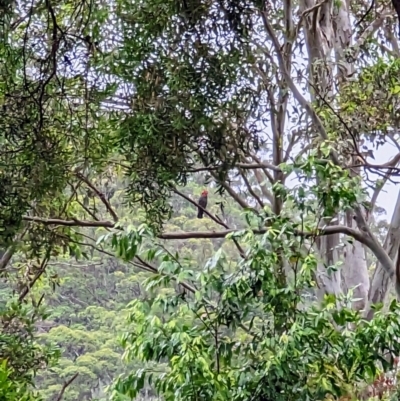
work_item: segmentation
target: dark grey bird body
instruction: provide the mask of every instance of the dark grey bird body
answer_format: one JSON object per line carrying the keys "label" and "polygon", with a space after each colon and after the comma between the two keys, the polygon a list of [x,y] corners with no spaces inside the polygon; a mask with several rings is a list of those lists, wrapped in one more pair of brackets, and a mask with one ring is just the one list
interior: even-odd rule
{"label": "dark grey bird body", "polygon": [[[203,191],[198,201],[198,204],[204,209],[206,209],[208,201],[208,193],[207,191]],[[203,218],[204,211],[200,208],[198,208],[198,211],[197,218],[201,219],[202,218]]]}

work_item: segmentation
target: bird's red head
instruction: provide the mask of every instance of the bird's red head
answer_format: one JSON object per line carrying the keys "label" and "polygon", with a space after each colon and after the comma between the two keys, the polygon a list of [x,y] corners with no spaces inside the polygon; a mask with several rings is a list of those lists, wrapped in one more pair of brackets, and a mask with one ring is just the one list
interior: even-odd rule
{"label": "bird's red head", "polygon": [[208,191],[207,190],[203,190],[201,194],[203,196],[207,196],[208,195]]}

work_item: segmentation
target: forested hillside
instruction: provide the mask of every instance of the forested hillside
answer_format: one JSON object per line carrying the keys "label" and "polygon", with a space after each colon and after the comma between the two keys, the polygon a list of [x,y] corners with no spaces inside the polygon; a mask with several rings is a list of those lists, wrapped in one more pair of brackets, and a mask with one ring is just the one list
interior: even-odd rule
{"label": "forested hillside", "polygon": [[[96,399],[101,400],[107,399],[104,393],[105,388],[119,375],[127,371],[144,367],[140,362],[125,364],[121,359],[123,351],[118,337],[126,331],[129,310],[126,306],[134,299],[144,300],[151,295],[142,282],[152,276],[137,263],[132,261],[124,261],[117,257],[110,246],[98,244],[92,239],[108,232],[103,229],[92,229],[85,234],[85,240],[74,249],[75,255],[87,251],[87,257],[76,258],[73,254],[64,255],[49,262],[47,270],[53,284],[47,283],[32,290],[36,295],[45,294],[45,304],[50,314],[46,320],[37,323],[39,340],[62,348],[62,357],[56,367],[39,375],[35,380],[44,399],[55,399],[62,389],[63,381],[78,374],[65,395],[64,400]],[[229,255],[235,256],[235,247],[221,239],[192,239],[187,241],[176,241],[166,245],[171,252],[178,252],[180,257],[201,266],[221,248]],[[196,219],[197,208],[178,194],[171,199],[175,211],[165,227],[170,231],[204,231],[217,229],[218,225],[208,218],[201,220]],[[120,182],[116,176],[115,181],[109,186],[116,191],[109,203],[128,225],[139,226],[144,212],[138,208],[128,211],[118,200]],[[225,206],[224,210],[225,220],[239,228],[244,225],[244,219],[241,212],[233,202],[224,202]],[[190,198],[197,198],[203,188],[192,181],[186,188],[180,190]],[[222,200],[218,195],[212,195],[207,210],[221,214],[218,202]],[[147,400],[156,394],[147,385],[142,394]],[[156,293],[166,295],[171,294],[171,290],[165,289]],[[85,247],[83,243],[90,244]],[[53,285],[57,286],[55,292]]]}
{"label": "forested hillside", "polygon": [[[109,245],[96,244],[95,238],[107,233],[103,228],[87,230],[84,241],[78,243],[73,252],[55,258],[49,263],[46,271],[50,278],[41,285],[37,284],[31,291],[31,295],[38,298],[45,294],[43,303],[50,316],[36,323],[38,341],[57,346],[61,351],[61,357],[53,368],[42,372],[36,377],[35,382],[44,400],[56,399],[63,387],[64,382],[78,374],[73,382],[68,386],[68,391],[62,399],[69,400],[108,400],[104,390],[120,375],[126,372],[138,370],[144,367],[143,363],[136,361],[125,363],[122,359],[123,349],[119,338],[127,329],[127,319],[130,311],[128,304],[135,299],[146,300],[153,294],[142,283],[153,274],[144,270],[142,266],[134,261],[122,261]],[[218,224],[208,218],[201,220],[196,219],[197,208],[182,196],[192,199],[197,198],[203,188],[192,180],[186,188],[178,190],[183,196],[176,194],[170,199],[174,209],[172,217],[165,226],[165,230],[172,232],[199,232],[218,230]],[[200,270],[219,249],[223,250],[230,262],[233,272],[237,265],[234,261],[236,246],[220,238],[195,238],[187,240],[178,240],[171,242],[162,242],[173,254],[177,253],[181,259],[192,265],[195,270]],[[213,192],[207,209],[213,214],[221,217],[233,227],[240,229],[246,225],[245,214],[231,201],[225,201]],[[138,227],[144,215],[140,207],[129,211],[118,200],[121,182],[116,175],[114,183],[109,186],[116,191],[109,203],[128,224]],[[145,399],[157,398],[152,386],[146,385],[139,395]],[[377,216],[383,237],[387,232],[385,221]],[[173,290],[159,289],[155,292],[163,297],[173,294]],[[166,364],[157,365],[157,374],[167,371]],[[306,302],[311,303],[315,298],[315,293],[309,292]],[[174,290],[181,294],[184,289],[174,284]],[[198,173],[198,181],[203,181],[204,173]],[[244,190],[242,195],[245,200],[251,201]],[[3,291],[8,296],[9,285],[5,285]],[[377,226],[373,231],[379,234]],[[155,364],[145,364],[151,368]],[[221,213],[221,202],[224,206]]]}
{"label": "forested hillside", "polygon": [[162,400],[169,401],[300,401],[399,399],[400,389],[398,382],[400,347],[400,135],[400,54],[396,3],[331,0],[121,0],[99,1],[19,0],[0,3],[0,401]]}

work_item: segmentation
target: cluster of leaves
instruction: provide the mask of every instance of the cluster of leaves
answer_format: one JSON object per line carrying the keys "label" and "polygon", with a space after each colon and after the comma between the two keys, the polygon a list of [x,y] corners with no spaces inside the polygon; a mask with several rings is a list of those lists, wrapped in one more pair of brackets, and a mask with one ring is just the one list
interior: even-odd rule
{"label": "cluster of leaves", "polygon": [[7,401],[39,401],[42,399],[39,395],[33,388],[33,380],[38,371],[47,369],[53,365],[58,360],[59,354],[59,350],[51,345],[45,346],[39,344],[35,335],[35,322],[39,319],[43,319],[48,318],[41,308],[32,309],[22,305],[17,302],[13,301],[7,305],[2,305],[0,312],[1,329],[0,342],[0,399]]}
{"label": "cluster of leaves", "polygon": [[22,214],[26,212],[29,206],[29,202],[35,199],[40,200],[46,195],[50,194],[54,196],[65,186],[66,164],[69,152],[65,142],[56,138],[58,130],[63,128],[57,120],[57,115],[52,115],[50,124],[50,116],[43,111],[50,100],[45,88],[34,82],[27,79],[21,79],[17,71],[23,68],[23,56],[17,54],[16,49],[5,43],[0,43],[0,55],[4,62],[0,69],[2,84],[0,90],[0,102],[3,117],[0,123],[1,131],[0,142],[1,146],[0,161],[0,202],[1,206],[0,223],[2,230],[1,237],[10,238],[20,226]]}
{"label": "cluster of leaves", "polygon": [[[314,218],[316,210],[321,210],[321,214],[325,217],[334,215],[340,211],[351,209],[354,204],[358,202],[364,202],[366,191],[361,185],[361,181],[359,176],[352,176],[348,170],[335,165],[329,160],[320,157],[329,157],[329,152],[336,148],[333,143],[328,141],[322,143],[319,149],[313,149],[308,158],[298,159],[293,165],[281,165],[282,169],[287,173],[296,172],[300,182],[294,189],[290,191],[281,185],[280,192],[280,196],[293,202],[291,206],[295,205],[300,212],[309,212]],[[274,189],[276,190],[278,186],[276,185]]]}
{"label": "cluster of leaves", "polygon": [[112,73],[133,85],[135,90],[132,106],[134,112],[126,117],[119,127],[121,147],[130,167],[129,172],[131,179],[130,193],[133,200],[140,200],[153,221],[161,223],[171,210],[167,202],[169,183],[186,184],[188,172],[198,160],[206,165],[221,164],[223,172],[236,161],[241,153],[236,150],[247,148],[257,142],[256,131],[245,128],[244,123],[252,91],[249,81],[245,79],[250,64],[242,58],[245,45],[236,31],[250,22],[250,17],[244,13],[244,3],[233,1],[223,5],[215,2],[189,1],[143,1],[132,11],[131,1],[120,1],[118,5],[122,23],[123,44],[119,49],[118,62],[113,69]]}
{"label": "cluster of leaves", "polygon": [[[131,328],[122,338],[126,360],[167,364],[167,371],[159,375],[157,368],[141,369],[120,377],[112,388],[112,398],[116,400],[135,397],[146,384],[152,384],[160,396],[168,400],[250,400],[305,400],[356,394],[356,384],[373,382],[380,361],[385,371],[393,365],[382,357],[389,353],[399,353],[400,346],[395,339],[400,333],[400,309],[396,302],[392,303],[388,315],[377,310],[374,319],[367,323],[358,312],[351,310],[351,293],[345,298],[338,300],[332,295],[326,297],[321,305],[315,304],[310,298],[317,261],[314,255],[302,253],[302,240],[293,235],[294,228],[289,221],[279,219],[272,222],[264,237],[257,238],[250,232],[237,233],[247,245],[246,256],[233,265],[220,249],[200,271],[179,258],[179,254],[171,254],[162,247],[148,252],[148,259],[158,259],[160,263],[159,275],[155,275],[147,281],[147,291],[153,291],[153,296],[144,300],[135,300],[129,306]],[[188,283],[193,292],[159,292],[159,286],[169,286],[171,282]],[[146,233],[142,231],[128,234],[132,249],[137,249]],[[281,280],[281,260],[289,260],[289,284]],[[125,237],[114,242],[117,248],[127,241]]]}
{"label": "cluster of leaves", "polygon": [[336,130],[341,133],[342,138],[346,138],[351,142],[357,139],[359,132],[365,135],[379,146],[384,144],[386,140],[385,135],[393,133],[393,129],[397,126],[399,118],[400,102],[399,104],[400,83],[399,77],[400,61],[396,58],[391,60],[377,59],[373,65],[363,68],[360,73],[358,79],[354,82],[349,82],[344,85],[340,95],[341,103],[341,107],[340,118],[337,114],[334,118],[336,121]]}

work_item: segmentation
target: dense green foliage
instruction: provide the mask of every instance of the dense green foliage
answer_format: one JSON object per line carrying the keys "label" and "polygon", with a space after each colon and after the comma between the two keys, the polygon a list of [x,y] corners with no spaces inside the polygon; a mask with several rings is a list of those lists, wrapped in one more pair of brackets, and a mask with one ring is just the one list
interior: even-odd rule
{"label": "dense green foliage", "polygon": [[49,368],[57,361],[59,354],[58,348],[50,346],[44,346],[39,343],[35,334],[35,322],[39,319],[44,319],[48,316],[43,312],[43,307],[29,308],[21,305],[13,300],[11,301],[2,303],[2,307],[0,313],[2,323],[0,341],[0,356],[1,360],[0,371],[0,399],[7,401],[38,401],[42,399],[37,391],[32,391],[32,387],[35,375],[40,369]]}
{"label": "dense green foliage", "polygon": [[[376,314],[375,319],[368,323],[350,309],[337,306],[335,297],[327,297],[320,307],[310,305],[309,294],[303,291],[311,287],[317,260],[311,255],[301,257],[295,250],[297,244],[290,240],[293,227],[287,222],[277,220],[260,240],[249,233],[243,233],[250,248],[242,260],[232,263],[221,249],[197,272],[187,262],[161,248],[157,255],[162,261],[159,269],[160,275],[147,280],[147,288],[153,290],[154,296],[145,301],[135,300],[129,305],[132,328],[124,337],[125,357],[129,360],[161,363],[168,360],[168,370],[162,375],[157,374],[157,368],[139,369],[117,382],[114,388],[114,399],[121,399],[118,394],[123,393],[133,398],[148,380],[166,400],[224,400],[228,399],[239,400],[257,399],[292,400],[324,399],[328,395],[345,395],[352,390],[352,383],[369,382],[376,376],[376,359],[389,350],[398,354],[399,346],[394,337],[400,332],[399,317],[400,311],[394,302],[388,315]],[[276,267],[280,257],[295,261],[300,267],[290,286],[280,280]],[[178,282],[189,281],[196,290],[192,296],[180,293],[159,293],[158,288],[171,282],[169,277],[175,277]],[[351,324],[353,329],[339,333],[338,327],[347,328]],[[131,241],[141,237],[136,232]],[[351,306],[351,298],[345,302]]]}
{"label": "dense green foliage", "polygon": [[[168,401],[289,401],[368,397],[379,373],[391,374],[400,351],[400,308],[390,296],[400,241],[400,196],[390,224],[379,219],[378,197],[385,184],[397,179],[400,153],[378,165],[368,161],[380,147],[392,143],[400,151],[398,128],[400,49],[391,29],[393,22],[384,5],[377,5],[377,16],[368,15],[353,26],[366,4],[337,1],[155,0],[99,2],[38,0],[0,3],[0,303],[0,401],[67,400],[127,400],[156,397]],[[197,219],[197,199],[205,186],[210,192],[204,219]],[[395,382],[380,392],[387,397],[397,397]]]}
{"label": "dense green foliage", "polygon": [[[52,399],[61,391],[63,382],[78,373],[63,399],[72,401],[85,398],[106,399],[105,390],[116,377],[121,377],[109,390],[115,399],[122,399],[121,394],[154,396],[156,391],[168,398],[246,399],[256,393],[260,399],[282,393],[279,399],[288,400],[288,392],[298,399],[310,397],[320,399],[325,395],[349,393],[354,382],[370,382],[376,375],[376,362],[383,351],[399,352],[392,336],[399,331],[398,309],[393,304],[391,314],[377,314],[374,321],[366,324],[358,314],[344,308],[338,310],[334,298],[327,298],[321,308],[313,302],[313,279],[316,263],[315,256],[301,252],[301,239],[293,240],[294,225],[288,219],[274,221],[267,233],[260,238],[247,231],[235,236],[245,247],[245,259],[235,257],[235,246],[231,239],[195,239],[177,242],[171,247],[154,247],[155,240],[144,226],[138,230],[141,213],[133,212],[137,217],[128,217],[131,226],[126,233],[105,234],[96,247],[108,254],[94,250],[87,260],[72,261],[69,257],[56,260],[48,268],[48,274],[61,285],[55,294],[49,285],[35,287],[34,294],[46,293],[46,307],[52,312],[48,321],[38,324],[40,342],[57,345],[62,349],[62,357],[57,365],[38,376],[36,382],[44,399]],[[166,227],[170,231],[215,229],[215,223],[208,219],[194,220],[196,209],[175,197],[175,214]],[[299,266],[299,275],[292,278],[290,287],[280,280],[275,267],[280,256]],[[152,265],[159,261],[158,275],[138,271],[132,262],[135,250]],[[231,202],[225,209],[238,226],[244,226],[245,217]],[[337,325],[344,327],[351,323],[354,329],[342,336],[336,329]],[[199,193],[202,188],[192,184],[185,190]],[[217,214],[219,206],[212,201],[209,210]],[[178,283],[190,283],[187,290]],[[112,257],[118,254],[125,262]],[[187,366],[192,366],[193,371],[187,372]],[[194,294],[189,289],[199,288]],[[121,342],[118,338],[125,331]]]}

